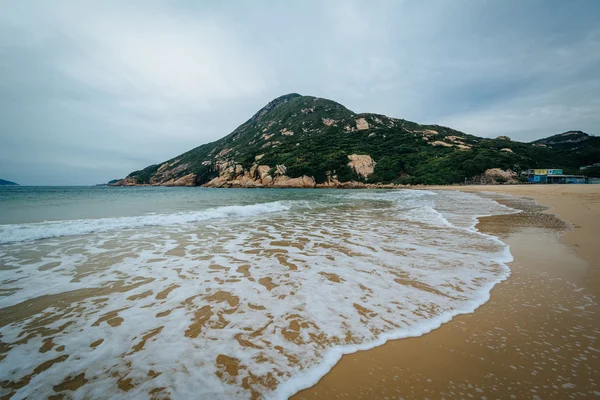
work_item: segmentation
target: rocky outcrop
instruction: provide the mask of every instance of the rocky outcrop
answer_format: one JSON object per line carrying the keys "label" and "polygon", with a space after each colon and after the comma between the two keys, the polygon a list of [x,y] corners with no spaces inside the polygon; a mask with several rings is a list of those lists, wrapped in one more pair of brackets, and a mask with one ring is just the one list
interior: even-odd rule
{"label": "rocky outcrop", "polygon": [[212,187],[217,188],[226,187],[226,185],[229,180],[228,178],[222,176],[218,176],[211,180],[207,183],[202,186],[208,187]]}
{"label": "rocky outcrop", "polygon": [[434,141],[429,143],[430,145],[435,146],[451,147],[453,146],[452,144],[441,141]]}
{"label": "rocky outcrop", "polygon": [[[471,150],[471,145],[465,144],[463,138],[456,136],[448,136],[444,139],[452,141],[452,143],[445,142],[440,140],[436,141],[429,142],[429,144],[433,146],[444,147],[455,147],[456,149],[464,151]],[[422,138],[426,140],[430,139],[426,137]]]}
{"label": "rocky outcrop", "polygon": [[[403,188],[408,186],[389,184],[385,185],[379,184],[369,184],[357,181],[340,182],[335,175],[328,177],[326,182],[317,184],[313,176],[304,176],[292,178],[287,175],[287,167],[282,164],[272,167],[268,165],[259,165],[255,163],[248,169],[242,168],[240,164],[230,163],[220,164],[220,175],[202,186],[217,188],[330,188],[353,189],[382,188]],[[369,155],[360,155],[354,154],[349,156],[349,166],[360,176],[365,178],[373,173],[376,163]]]}
{"label": "rocky outcrop", "polygon": [[256,173],[252,173],[251,175],[255,180],[259,180],[262,185],[267,186],[271,184],[273,180],[272,176],[269,173],[271,168],[267,165],[260,165],[256,167]]}
{"label": "rocky outcrop", "polygon": [[243,175],[231,181],[225,183],[227,184],[223,187],[227,187],[250,188],[263,187],[262,183],[253,179],[246,175]]}
{"label": "rocky outcrop", "polygon": [[139,183],[137,183],[137,179],[134,177],[127,177],[123,179],[116,182],[112,185],[110,186],[135,186]]}
{"label": "rocky outcrop", "polygon": [[276,166],[275,175],[282,176],[286,175],[287,171],[287,167],[285,165],[281,164]]}
{"label": "rocky outcrop", "polygon": [[314,188],[316,185],[314,178],[307,176],[292,178],[286,175],[287,169],[285,165],[277,165],[272,174],[272,168],[268,165],[259,165],[255,163],[247,170],[243,168],[240,164],[231,165],[227,164],[222,165],[218,176],[202,186],[219,188],[224,187],[255,188],[267,187],[288,188]]}
{"label": "rocky outcrop", "polygon": [[316,185],[315,181],[313,177],[304,176],[296,178],[290,178],[284,175],[285,176],[280,176],[276,178],[273,182],[273,187],[284,188],[314,188]]}
{"label": "rocky outcrop", "polygon": [[503,181],[515,180],[518,178],[518,174],[515,172],[511,170],[503,170],[499,168],[492,168],[494,169],[489,169],[485,171],[484,176],[490,178],[498,180],[505,180]]}
{"label": "rocky outcrop", "polygon": [[477,184],[512,184],[519,183],[518,178],[518,174],[511,170],[503,170],[499,168],[491,168],[493,169],[488,169],[481,175],[474,178],[470,183]]}
{"label": "rocky outcrop", "polygon": [[[326,182],[317,184],[313,176],[304,176],[293,178],[286,175],[287,169],[285,165],[277,165],[274,169],[268,165],[259,165],[255,163],[248,169],[244,169],[241,165],[232,161],[217,163],[219,175],[201,186],[213,188],[328,188],[351,189],[373,189],[382,188],[386,189],[411,187],[408,185],[382,184],[373,184],[356,181],[340,182],[335,175],[328,177]],[[118,181],[112,186],[197,186],[196,175],[190,173],[179,178],[153,184],[138,184],[135,177],[129,177]],[[349,156],[349,165],[359,175],[366,178],[373,173],[376,162],[368,155],[358,155],[354,154]]]}
{"label": "rocky outcrop", "polygon": [[[279,164],[274,167],[264,164],[258,164],[263,155],[255,156],[255,161],[250,168],[246,168],[232,160],[221,159],[213,164],[218,176],[201,186],[216,188],[330,188],[353,189],[382,188],[398,188],[407,186],[389,184],[385,185],[379,184],[369,184],[357,181],[340,182],[336,175],[328,175],[326,182],[317,184],[313,176],[291,177],[287,175],[288,169],[285,164]],[[150,179],[154,183],[142,185],[138,183],[136,177],[128,177],[117,182],[115,186],[197,186],[197,178],[195,174],[191,173],[175,178],[171,178],[162,182],[155,182],[157,176],[170,177],[169,172],[180,162],[178,160],[161,165]],[[368,178],[374,171],[376,163],[370,155],[350,154],[348,158],[348,164],[361,178]]]}
{"label": "rocky outcrop", "polygon": [[454,143],[463,144],[464,144],[465,140],[465,138],[458,136],[453,135],[449,135],[444,138]]}
{"label": "rocky outcrop", "polygon": [[372,159],[370,155],[363,155],[353,154],[348,156],[350,162],[347,164],[360,176],[366,178],[373,173],[376,165],[376,162]]}
{"label": "rocky outcrop", "polygon": [[177,179],[172,179],[166,182],[159,184],[162,186],[195,186],[195,174],[191,173]]}
{"label": "rocky outcrop", "polygon": [[360,118],[355,121],[356,123],[356,129],[360,131],[361,130],[367,130],[369,129],[369,125],[365,118]]}
{"label": "rocky outcrop", "polygon": [[150,179],[150,184],[155,185],[167,185],[167,182],[171,186],[173,182],[178,179],[177,176],[188,168],[190,164],[188,163],[180,163],[181,159],[177,159],[169,163],[169,162],[164,163],[160,166],[156,172]]}

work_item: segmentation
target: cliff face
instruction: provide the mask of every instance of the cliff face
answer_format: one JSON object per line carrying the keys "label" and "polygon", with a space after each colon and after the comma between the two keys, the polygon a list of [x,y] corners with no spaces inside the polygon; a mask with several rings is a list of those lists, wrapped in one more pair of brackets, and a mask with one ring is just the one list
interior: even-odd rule
{"label": "cliff face", "polygon": [[[358,114],[331,100],[289,93],[270,102],[230,134],[217,141],[202,145],[168,161],[132,173],[115,185],[207,186],[212,187],[361,187],[379,184],[440,184],[460,182],[494,168],[518,171],[528,168],[577,168],[582,162],[581,151],[553,149],[550,144],[516,142],[504,137],[493,139],[478,137],[437,125],[421,125],[408,121],[376,114]],[[591,152],[586,153],[586,165],[599,155],[600,144]],[[583,145],[597,141],[577,141]]]}

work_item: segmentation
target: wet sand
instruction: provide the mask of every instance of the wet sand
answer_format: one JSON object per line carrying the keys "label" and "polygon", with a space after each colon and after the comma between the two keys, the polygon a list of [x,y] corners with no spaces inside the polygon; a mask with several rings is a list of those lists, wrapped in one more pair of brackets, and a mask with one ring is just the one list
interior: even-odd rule
{"label": "wet sand", "polygon": [[[374,349],[347,355],[316,385],[295,395],[294,399],[438,399],[442,398],[489,399],[571,399],[600,397],[600,239],[600,185],[520,185],[516,186],[472,186],[429,188],[484,192],[481,196],[490,196],[511,207],[523,210],[520,214],[482,218],[478,226],[480,231],[498,236],[511,247],[515,262],[510,264],[511,276],[493,289],[490,301],[471,314],[459,316],[440,328],[420,337],[393,341]],[[510,199],[501,194],[520,196]]]}

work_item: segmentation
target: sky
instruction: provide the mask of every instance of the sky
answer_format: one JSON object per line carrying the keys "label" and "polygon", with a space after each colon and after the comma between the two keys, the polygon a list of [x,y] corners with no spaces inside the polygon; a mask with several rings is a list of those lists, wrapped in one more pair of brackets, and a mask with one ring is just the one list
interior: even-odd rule
{"label": "sky", "polygon": [[445,125],[478,136],[508,135],[514,140],[529,141],[569,130],[581,130],[598,136],[600,129],[600,0],[436,0],[356,1],[352,0],[208,1],[58,1],[0,0],[0,178],[28,185],[89,185],[124,177],[131,172],[171,158],[194,147],[224,137],[272,99],[291,92],[332,99],[357,112],[372,112],[422,123]]}

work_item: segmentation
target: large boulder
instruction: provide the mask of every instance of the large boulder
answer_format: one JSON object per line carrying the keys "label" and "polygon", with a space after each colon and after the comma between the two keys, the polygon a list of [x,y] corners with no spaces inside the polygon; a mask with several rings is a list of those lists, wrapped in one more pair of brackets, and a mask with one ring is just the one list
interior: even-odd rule
{"label": "large boulder", "polygon": [[258,178],[263,179],[267,176],[269,175],[270,167],[271,166],[265,165],[259,165],[256,170],[257,175],[258,173]]}
{"label": "large boulder", "polygon": [[483,183],[495,184],[500,183],[518,183],[518,174],[511,170],[503,170],[499,168],[493,168],[485,171],[482,177]]}
{"label": "large boulder", "polygon": [[253,179],[246,175],[242,175],[244,176],[241,176],[237,179],[227,182],[227,185],[231,187],[242,188],[248,188],[261,187],[263,186],[261,182]]}
{"label": "large boulder", "polygon": [[222,176],[218,176],[203,185],[203,186],[207,187],[211,187],[218,188],[224,187],[227,180],[226,178]]}
{"label": "large boulder", "polygon": [[369,125],[365,118],[360,118],[355,121],[357,130],[367,130],[369,129]]}
{"label": "large boulder", "polygon": [[286,188],[313,188],[317,185],[313,177],[305,176],[300,177],[296,178],[290,178],[286,176],[278,176],[273,183],[273,187]]}
{"label": "large boulder", "polygon": [[271,169],[270,166],[266,165],[260,165],[255,169],[255,173],[252,175],[255,179],[260,181],[262,185],[266,186],[270,184],[271,183],[273,179],[270,175],[269,173]]}
{"label": "large boulder", "polygon": [[370,155],[364,155],[352,154],[347,156],[349,160],[350,160],[348,164],[356,173],[364,178],[366,178],[373,173],[376,165],[376,162],[372,159]]}
{"label": "large boulder", "polygon": [[195,174],[191,173],[181,177],[174,182],[174,186],[195,186],[195,178],[196,178]]}
{"label": "large boulder", "polygon": [[186,175],[185,175],[177,179],[172,179],[168,181],[161,183],[160,186],[195,186],[195,178],[196,178],[195,174],[191,173]]}

